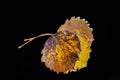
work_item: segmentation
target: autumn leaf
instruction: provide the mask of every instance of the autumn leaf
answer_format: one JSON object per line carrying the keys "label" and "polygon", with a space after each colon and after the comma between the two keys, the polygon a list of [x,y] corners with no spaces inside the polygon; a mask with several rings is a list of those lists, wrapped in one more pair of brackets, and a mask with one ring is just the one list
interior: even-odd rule
{"label": "autumn leaf", "polygon": [[20,48],[37,38],[44,36],[48,36],[46,35],[52,36],[48,38],[44,45],[44,47],[41,52],[42,54],[42,56],[41,61],[45,63],[46,67],[50,69],[57,73],[59,73],[63,72],[65,74],[69,72],[69,71],[72,72],[72,71],[76,72],[76,71],[81,69],[85,67],[87,67],[88,60],[90,57],[90,53],[92,50],[90,48],[92,43],[94,39],[92,32],[93,29],[88,26],[90,26],[86,20],[84,19],[80,19],[80,17],[74,18],[76,17],[73,17],[69,20],[67,19],[64,24],[60,26],[55,34],[53,34],[48,33],[42,34],[37,36],[23,40],[27,42],[18,47],[19,48]]}
{"label": "autumn leaf", "polygon": [[69,20],[66,20],[65,24],[61,25],[58,30],[56,34],[50,37],[46,42],[42,51],[43,57],[42,55],[42,59],[41,57],[42,62],[45,62],[46,67],[51,68],[49,69],[55,71],[53,72],[61,73],[59,72],[68,73],[70,71],[77,71],[77,69],[80,69],[87,66],[88,59],[90,58],[90,54],[91,50],[90,48],[91,44],[94,39],[93,38],[92,32],[92,28],[89,27],[89,25],[85,19],[80,19],[78,16],[77,18],[73,17]]}

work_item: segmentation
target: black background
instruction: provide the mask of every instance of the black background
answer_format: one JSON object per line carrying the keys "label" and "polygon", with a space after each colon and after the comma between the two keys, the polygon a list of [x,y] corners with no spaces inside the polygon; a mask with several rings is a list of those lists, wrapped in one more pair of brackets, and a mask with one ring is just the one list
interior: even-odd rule
{"label": "black background", "polygon": [[[16,80],[20,79],[21,80],[26,79],[39,80],[43,79],[44,80],[118,80],[119,74],[119,62],[118,60],[119,58],[115,52],[113,54],[112,49],[112,44],[110,36],[110,32],[109,30],[112,25],[112,21],[110,20],[114,20],[114,17],[110,16],[109,16],[107,12],[97,10],[89,11],[75,11],[75,13],[71,14],[70,12],[66,14],[64,14],[64,11],[60,11],[59,15],[54,11],[52,14],[51,11],[46,12],[42,11],[39,10],[39,11],[32,9],[33,10],[26,8],[25,9],[21,9],[17,10],[18,11],[14,13],[15,15],[15,43],[16,41],[15,47],[16,51],[15,58],[15,64],[14,68],[15,70],[15,74]],[[81,16],[79,17],[84,18],[90,23],[90,27],[93,28],[94,41],[91,47],[92,49],[92,51],[90,55],[90,59],[89,59],[87,68],[84,68],[76,72],[74,72],[67,74],[62,74],[64,73],[57,74],[54,72],[45,67],[44,63],[41,63],[40,58],[41,60],[41,51],[43,48],[45,42],[48,38],[49,36],[42,37],[35,40],[23,47],[24,48],[18,49],[17,47],[22,44],[24,39],[39,35],[39,34],[46,33],[56,33],[57,30],[62,23],[63,25],[66,19],[70,19],[73,16],[77,16],[75,17]]]}

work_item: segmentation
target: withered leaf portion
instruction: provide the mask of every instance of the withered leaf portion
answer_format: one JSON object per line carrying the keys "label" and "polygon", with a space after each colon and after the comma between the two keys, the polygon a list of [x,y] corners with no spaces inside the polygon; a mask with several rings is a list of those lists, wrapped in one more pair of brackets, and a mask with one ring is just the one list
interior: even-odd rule
{"label": "withered leaf portion", "polygon": [[81,49],[80,46],[80,42],[78,38],[74,33],[66,31],[61,31],[59,32],[54,35],[53,35],[49,38],[48,39],[46,42],[42,51],[42,55],[43,53],[41,60],[43,62],[45,62],[46,67],[50,68],[50,70],[52,70],[58,73],[62,72],[65,73],[70,70],[74,70],[75,63],[79,58],[80,53]]}
{"label": "withered leaf portion", "polygon": [[[84,20],[86,19],[80,19],[80,17],[74,18],[76,17],[73,17],[69,20],[67,19],[64,24],[60,26],[57,32],[61,31],[65,31],[63,30],[75,33],[88,39],[89,43],[90,46],[93,40],[92,28],[90,28],[88,22]],[[78,34],[79,33],[81,34]]]}

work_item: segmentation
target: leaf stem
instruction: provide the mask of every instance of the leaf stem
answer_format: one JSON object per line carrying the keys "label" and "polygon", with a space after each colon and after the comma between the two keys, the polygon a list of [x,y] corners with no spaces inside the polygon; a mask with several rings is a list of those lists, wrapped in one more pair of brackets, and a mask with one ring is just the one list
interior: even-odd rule
{"label": "leaf stem", "polygon": [[24,41],[28,41],[18,47],[19,48],[21,48],[32,41],[33,40],[37,38],[45,36],[50,36],[54,34],[48,33],[43,33],[45,34],[41,34],[35,37],[24,39]]}

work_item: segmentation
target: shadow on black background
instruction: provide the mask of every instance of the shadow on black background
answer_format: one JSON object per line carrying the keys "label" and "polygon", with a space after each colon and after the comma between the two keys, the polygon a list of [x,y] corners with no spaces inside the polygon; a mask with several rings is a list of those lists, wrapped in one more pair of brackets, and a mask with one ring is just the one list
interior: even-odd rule
{"label": "shadow on black background", "polygon": [[[110,19],[108,15],[107,14],[103,14],[101,13],[100,15],[96,13],[95,13],[91,15],[85,14],[73,15],[66,15],[68,16],[62,15],[41,15],[36,12],[24,11],[20,12],[17,12],[20,14],[16,15],[16,29],[15,33],[16,39],[16,51],[15,58],[16,56],[15,65],[15,74],[16,80],[20,79],[20,80],[24,79],[41,80],[41,79],[46,80],[118,80],[116,79],[111,79],[117,75],[119,75],[119,66],[116,67],[116,63],[118,63],[118,61],[111,51],[110,38],[109,32],[110,24]],[[88,62],[87,68],[84,68],[76,72],[74,72],[67,74],[64,75],[63,73],[57,74],[54,72],[45,67],[44,63],[41,63],[40,58],[41,60],[41,51],[43,47],[45,42],[48,38],[48,36],[43,37],[35,40],[28,44],[22,48],[21,49],[17,49],[18,46],[22,44],[24,39],[39,35],[39,34],[46,33],[56,33],[57,30],[62,23],[63,25],[66,19],[70,19],[73,16],[81,16],[79,17],[84,18],[90,23],[90,27],[92,27],[95,40],[94,41],[91,48],[92,48],[91,56]]]}

